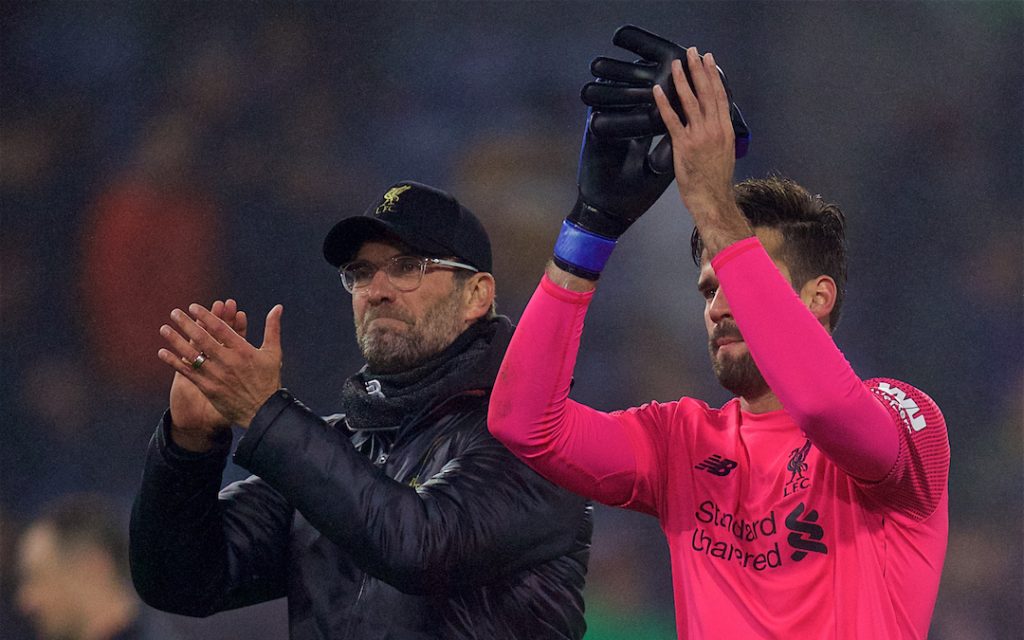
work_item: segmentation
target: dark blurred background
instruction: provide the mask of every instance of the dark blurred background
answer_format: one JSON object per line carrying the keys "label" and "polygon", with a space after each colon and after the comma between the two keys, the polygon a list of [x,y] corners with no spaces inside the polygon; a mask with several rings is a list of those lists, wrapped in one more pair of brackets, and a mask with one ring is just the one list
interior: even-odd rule
{"label": "dark blurred background", "polygon": [[[752,151],[737,167],[738,178],[779,171],[840,204],[848,216],[851,257],[849,298],[836,339],[860,375],[900,377],[930,393],[946,414],[952,447],[949,551],[930,638],[962,640],[1019,637],[1022,617],[1022,403],[1022,266],[1024,166],[1024,4],[1017,2],[784,3],[732,2],[505,2],[197,3],[5,2],[0,3],[0,376],[0,545],[2,566],[0,636],[16,640],[33,636],[12,603],[17,583],[12,547],[22,527],[50,500],[83,489],[108,495],[127,516],[147,442],[164,408],[171,375],[157,359],[158,328],[173,307],[232,295],[250,314],[257,342],[272,304],[284,303],[285,383],[314,411],[332,413],[342,381],[362,364],[353,337],[349,297],[319,251],[325,232],[342,216],[359,213],[391,182],[411,178],[449,189],[482,218],[493,235],[500,311],[517,319],[540,275],[560,222],[575,200],[575,164],[585,111],[577,96],[594,55],[632,57],[609,44],[616,27],[631,22],[687,45],[714,51],[753,132]],[[691,222],[674,188],[619,243],[589,317],[573,397],[606,410],[691,394],[718,405],[728,398],[711,376],[688,239]],[[643,516],[599,507],[587,596],[592,638],[674,638],[667,550],[656,521]],[[286,635],[281,602],[198,621],[169,617],[181,638],[280,638]],[[226,480],[245,476],[230,466]]]}

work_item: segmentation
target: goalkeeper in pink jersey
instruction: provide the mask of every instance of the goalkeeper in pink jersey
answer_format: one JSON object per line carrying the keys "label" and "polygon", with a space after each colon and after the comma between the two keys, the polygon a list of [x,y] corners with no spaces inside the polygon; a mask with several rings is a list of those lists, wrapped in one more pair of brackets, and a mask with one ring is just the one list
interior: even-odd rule
{"label": "goalkeeper in pink jersey", "polygon": [[[844,221],[839,208],[778,177],[731,184],[736,156],[745,150],[745,129],[710,52],[702,57],[634,27],[619,30],[615,42],[643,56],[634,64],[598,58],[592,70],[602,81],[584,88],[584,100],[599,107],[589,116],[580,162],[579,199],[556,242],[555,255],[528,306],[505,357],[490,403],[489,430],[528,465],[558,484],[601,502],[657,516],[670,548],[679,639],[834,638],[865,639],[926,638],[935,602],[947,542],[949,445],[943,416],[928,395],[901,381],[859,378],[830,337],[839,317],[846,276]],[[585,317],[600,273],[618,237],[662,194],[674,175],[682,200],[696,223],[690,247],[700,268],[696,287],[706,301],[704,313],[714,374],[736,397],[718,409],[690,397],[608,413],[573,402],[568,396]],[[651,151],[652,136],[663,121],[667,140]]]}

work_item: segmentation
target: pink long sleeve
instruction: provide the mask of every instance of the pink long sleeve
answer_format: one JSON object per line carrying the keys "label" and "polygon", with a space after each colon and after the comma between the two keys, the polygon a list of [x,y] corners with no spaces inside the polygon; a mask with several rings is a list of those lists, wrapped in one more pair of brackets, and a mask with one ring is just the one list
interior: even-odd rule
{"label": "pink long sleeve", "polygon": [[900,447],[899,437],[889,412],[855,373],[828,333],[803,303],[779,271],[757,238],[751,237],[724,248],[711,262],[736,322],[761,373],[787,412],[804,431],[809,439],[836,464],[854,477],[870,481],[883,479],[896,462]]}
{"label": "pink long sleeve", "polygon": [[500,369],[490,402],[488,421],[490,432],[533,469],[550,480],[579,494],[610,504],[621,504],[628,500],[633,490],[636,464],[630,441],[619,422],[612,416],[572,401],[568,396],[586,312],[593,294],[571,292],[556,285],[545,275],[524,312]]}

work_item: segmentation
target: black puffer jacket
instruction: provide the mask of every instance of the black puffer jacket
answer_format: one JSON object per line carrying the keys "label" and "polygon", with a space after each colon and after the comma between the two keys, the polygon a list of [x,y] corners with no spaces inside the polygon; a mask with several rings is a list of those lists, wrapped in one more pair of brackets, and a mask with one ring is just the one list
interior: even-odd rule
{"label": "black puffer jacket", "polygon": [[142,598],[154,608],[198,617],[287,595],[291,639],[582,638],[585,629],[582,595],[592,527],[590,510],[583,499],[558,488],[536,475],[489,435],[486,425],[486,400],[512,328],[501,318],[477,384],[441,401],[423,416],[393,432],[349,432],[341,415],[321,420],[282,389],[263,406],[240,442],[234,460],[256,475],[219,491],[230,440],[207,454],[192,454],[172,444],[167,414],[150,444],[143,481],[132,515],[130,548],[133,580]]}

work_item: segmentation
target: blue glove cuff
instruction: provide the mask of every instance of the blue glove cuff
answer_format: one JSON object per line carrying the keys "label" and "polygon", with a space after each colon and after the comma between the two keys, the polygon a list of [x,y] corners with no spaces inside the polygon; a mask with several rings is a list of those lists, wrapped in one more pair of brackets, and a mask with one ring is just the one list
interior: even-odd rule
{"label": "blue glove cuff", "polygon": [[565,219],[555,245],[554,252],[555,257],[561,261],[597,275],[602,271],[616,244],[616,241],[590,232]]}

